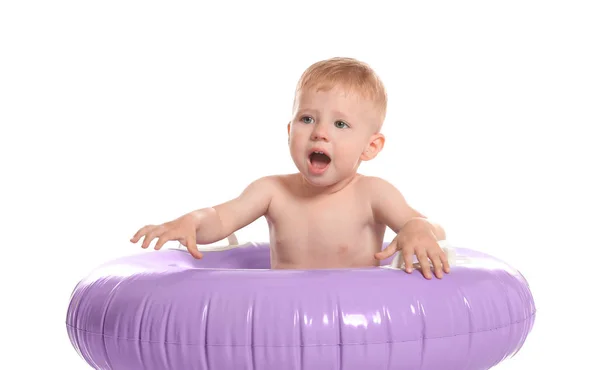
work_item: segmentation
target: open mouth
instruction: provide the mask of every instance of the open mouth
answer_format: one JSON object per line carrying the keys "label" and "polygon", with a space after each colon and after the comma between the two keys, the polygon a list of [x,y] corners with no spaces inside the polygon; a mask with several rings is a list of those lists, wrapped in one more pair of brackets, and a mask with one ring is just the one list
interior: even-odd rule
{"label": "open mouth", "polygon": [[319,151],[314,151],[309,155],[309,159],[311,166],[312,169],[316,172],[320,172],[326,169],[329,164],[331,161],[330,157],[323,152]]}

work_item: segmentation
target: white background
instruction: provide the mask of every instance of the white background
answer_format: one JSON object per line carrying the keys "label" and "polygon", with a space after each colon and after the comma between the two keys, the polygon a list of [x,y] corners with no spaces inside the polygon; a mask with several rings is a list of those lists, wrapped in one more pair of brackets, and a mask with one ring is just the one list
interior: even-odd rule
{"label": "white background", "polygon": [[[70,345],[64,324],[71,291],[83,276],[103,261],[141,251],[128,240],[144,224],[168,221],[191,210],[231,199],[258,176],[295,171],[287,150],[286,124],[290,115],[295,83],[305,67],[318,60],[335,56],[351,56],[368,62],[384,78],[390,99],[386,125],[387,146],[377,159],[363,165],[360,172],[383,177],[396,185],[412,205],[445,226],[450,242],[496,255],[519,269],[528,279],[539,309],[535,326],[520,354],[500,365],[497,369],[592,368],[596,365],[599,326],[598,311],[598,221],[600,90],[600,13],[592,1],[479,1],[397,2],[271,2],[171,2],[121,1],[9,1],[0,6],[1,231],[2,235],[0,368],[21,369],[47,368],[78,369],[88,368]],[[241,241],[269,239],[265,221],[260,219],[237,233]]]}

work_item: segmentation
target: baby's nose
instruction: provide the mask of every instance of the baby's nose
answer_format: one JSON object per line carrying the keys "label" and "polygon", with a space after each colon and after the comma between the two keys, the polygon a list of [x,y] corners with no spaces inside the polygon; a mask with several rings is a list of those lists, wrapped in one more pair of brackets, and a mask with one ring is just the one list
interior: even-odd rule
{"label": "baby's nose", "polygon": [[328,139],[328,133],[326,128],[324,125],[316,124],[314,127],[311,138],[313,140],[323,140],[327,141]]}

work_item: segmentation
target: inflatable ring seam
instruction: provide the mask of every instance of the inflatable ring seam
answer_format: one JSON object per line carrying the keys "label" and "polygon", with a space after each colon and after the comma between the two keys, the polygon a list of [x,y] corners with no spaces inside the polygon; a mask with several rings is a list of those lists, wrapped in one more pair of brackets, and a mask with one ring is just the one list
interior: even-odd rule
{"label": "inflatable ring seam", "polygon": [[[389,344],[411,342],[426,340],[442,339],[493,331],[499,330],[531,320],[535,316],[537,311],[534,311],[528,316],[521,320],[513,322],[500,326],[492,328],[476,331],[443,336],[431,337],[421,337],[413,339],[409,339],[396,341],[370,342],[360,342],[348,343],[348,342],[332,344],[300,344],[299,347],[335,346],[346,345],[366,345]],[[89,331],[67,324],[67,326],[75,330],[89,334],[101,336],[112,339],[132,341],[137,341],[147,343],[176,345],[193,346],[203,345],[206,346],[219,346],[242,347],[298,347],[298,345],[282,345],[232,344],[225,344],[189,343],[160,341],[144,340],[137,338],[127,338],[103,334]]]}

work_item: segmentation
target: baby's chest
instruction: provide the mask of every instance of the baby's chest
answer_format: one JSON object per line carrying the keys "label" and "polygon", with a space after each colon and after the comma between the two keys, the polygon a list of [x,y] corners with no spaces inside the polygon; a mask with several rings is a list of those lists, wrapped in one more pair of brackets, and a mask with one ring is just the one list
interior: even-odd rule
{"label": "baby's chest", "polygon": [[357,197],[334,200],[313,201],[291,200],[285,203],[280,203],[277,208],[272,214],[272,222],[279,232],[289,235],[293,234],[306,236],[322,237],[326,234],[335,234],[339,237],[345,236],[349,238],[372,223],[372,213],[368,203]]}

